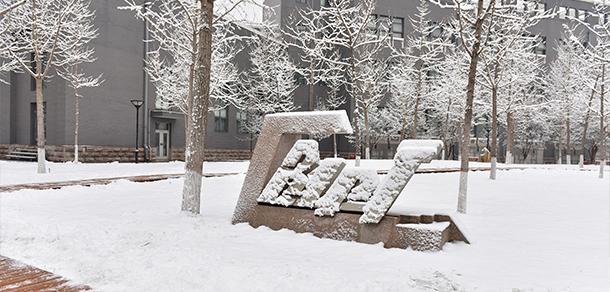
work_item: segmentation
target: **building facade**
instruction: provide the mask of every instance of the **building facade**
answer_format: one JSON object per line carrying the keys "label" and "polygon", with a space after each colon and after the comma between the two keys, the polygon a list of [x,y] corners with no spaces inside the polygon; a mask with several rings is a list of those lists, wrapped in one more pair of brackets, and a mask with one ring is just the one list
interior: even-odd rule
{"label": "building facade", "polygon": [[[95,48],[97,61],[79,66],[93,77],[102,74],[105,81],[98,87],[81,89],[79,135],[83,161],[105,161],[86,156],[87,148],[102,147],[109,151],[133,152],[136,142],[136,110],[130,101],[143,99],[145,103],[140,112],[138,143],[148,161],[182,160],[185,137],[184,116],[181,112],[158,109],[155,102],[156,98],[155,87],[148,79],[143,69],[144,65],[146,28],[144,22],[135,18],[133,12],[116,9],[124,4],[123,0],[91,1],[90,8],[97,13],[93,22],[100,36],[90,42],[89,46]],[[4,155],[11,145],[35,145],[35,92],[32,78],[25,74],[7,73],[4,78],[11,84],[0,84],[0,145],[4,145]],[[69,148],[74,145],[75,114],[74,90],[55,73],[51,72],[44,89],[46,132],[47,145],[61,148],[64,154],[50,160],[71,161]],[[223,110],[209,113],[206,148],[218,152],[209,156],[229,159],[246,158],[255,143],[248,134],[239,132],[238,124],[242,116],[236,108],[230,106]],[[397,25],[392,26],[394,46],[405,46],[405,36],[411,31],[409,20],[416,12],[420,1],[379,0],[375,12],[377,18],[392,17]],[[546,42],[538,50],[547,63],[555,58],[554,44],[559,38],[565,18],[560,14],[554,18],[541,21],[532,32],[541,34]],[[282,26],[286,25],[288,16],[299,8],[312,7],[317,10],[326,0],[267,0],[265,4],[275,7]],[[547,9],[555,7],[562,13],[595,21],[586,17],[593,5],[588,2],[569,0],[548,0],[541,4]],[[300,84],[294,93],[296,105],[302,110],[311,110],[310,87],[297,75],[294,81]],[[430,19],[439,22],[450,17],[453,12],[430,5]],[[235,61],[240,69],[248,67],[248,52],[241,52]],[[346,153],[355,151],[344,136],[339,141],[339,151]],[[394,142],[388,141],[384,149],[377,152],[379,157],[390,155]],[[321,150],[331,151],[333,146],[330,138],[321,142]],[[298,60],[299,53],[297,49],[290,47],[289,51],[294,60]],[[317,85],[315,95],[323,95],[326,89]],[[353,110],[353,105],[349,104],[344,107],[350,114]],[[121,156],[120,161],[129,161],[131,156]],[[3,153],[0,149],[0,159]]]}

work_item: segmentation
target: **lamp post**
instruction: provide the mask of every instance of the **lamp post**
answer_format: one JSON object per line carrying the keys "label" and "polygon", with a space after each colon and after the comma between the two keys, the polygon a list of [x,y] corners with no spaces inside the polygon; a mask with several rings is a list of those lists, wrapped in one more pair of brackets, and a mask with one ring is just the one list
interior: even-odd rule
{"label": "lamp post", "polygon": [[134,106],[136,109],[136,133],[135,160],[136,165],[138,162],[138,155],[139,151],[138,146],[138,135],[139,115],[139,109],[142,105],[145,102],[142,100],[131,100],[131,102]]}

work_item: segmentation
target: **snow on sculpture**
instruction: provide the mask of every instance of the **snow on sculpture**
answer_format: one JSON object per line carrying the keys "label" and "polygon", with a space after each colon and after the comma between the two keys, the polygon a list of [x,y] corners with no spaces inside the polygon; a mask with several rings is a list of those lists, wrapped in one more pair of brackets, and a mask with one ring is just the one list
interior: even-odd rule
{"label": "snow on sculpture", "polygon": [[270,114],[266,115],[251,160],[242,189],[233,214],[232,223],[252,222],[257,216],[257,200],[265,186],[271,179],[282,160],[289,151],[291,146],[301,138],[301,134],[349,134],[353,132],[350,121],[345,110],[332,111],[296,112]]}
{"label": "snow on sculpture", "polygon": [[351,167],[343,170],[327,192],[315,204],[315,215],[322,216],[333,216],[336,212],[340,211],[341,204],[346,200],[350,202],[358,201],[365,202],[370,198],[379,183],[379,178],[375,169],[362,168],[358,167]]}
{"label": "snow on sculpture", "polygon": [[309,180],[308,175],[312,170],[316,168],[319,161],[318,143],[314,140],[299,140],[294,145],[284,159],[280,167],[273,176],[267,185],[263,190],[257,201],[277,205],[290,206],[294,204],[297,199],[303,195],[302,192]]}
{"label": "snow on sculpture", "polygon": [[428,162],[439,152],[443,145],[442,141],[434,140],[404,140],[399,145],[394,160],[394,165],[381,183],[375,169],[355,167],[345,168],[345,161],[341,159],[331,159],[319,160],[318,142],[311,140],[298,140],[293,146],[284,159],[281,165],[265,187],[257,200],[260,203],[267,203],[275,205],[315,208],[314,214],[318,216],[333,216],[342,209],[364,213],[359,219],[359,223],[378,223],[386,213],[413,175],[421,163]]}
{"label": "snow on sculpture", "polygon": [[433,157],[437,155],[443,146],[443,142],[436,140],[404,140],[399,145],[394,160],[395,165],[390,170],[388,174],[384,179],[379,188],[377,188],[368,202],[363,208],[364,213],[360,218],[359,223],[378,223],[390,208],[393,203],[411,178],[421,163],[426,163],[431,161]]}
{"label": "snow on sculpture", "polygon": [[[335,205],[339,206],[339,213],[333,208],[334,216],[316,216],[313,207],[330,207],[331,200],[327,206],[322,206],[330,189],[341,173],[350,172],[346,167],[346,161],[342,159],[326,159],[319,161],[316,168],[311,167],[301,173],[299,184],[288,185],[293,182],[284,176],[293,176],[300,163],[306,162],[306,156],[301,155],[296,158],[290,154],[290,160],[298,162],[292,165],[293,169],[282,168],[283,161],[303,134],[330,133],[352,133],[346,111],[330,111],[328,112],[303,112],[284,114],[270,114],[265,117],[261,131],[234,213],[232,223],[236,224],[246,222],[255,227],[266,226],[274,230],[289,229],[299,233],[308,232],[318,237],[374,244],[383,242],[385,248],[412,248],[416,250],[441,250],[444,243],[452,241],[469,242],[451,215],[437,213],[416,215],[405,212],[386,213],[392,202],[404,187],[416,165],[410,166],[412,159],[418,163],[428,160],[427,154],[438,150],[431,149],[443,144],[439,141],[411,141],[401,143],[395,166],[389,175],[375,188],[360,192],[367,183],[352,187],[354,194],[348,194],[347,188]],[[370,224],[363,224],[361,218],[384,217],[375,225],[373,220],[365,222]],[[361,215],[366,204],[372,205],[370,201],[382,202],[366,209],[370,214]],[[278,203],[283,199],[283,205],[305,208],[283,208],[279,205],[270,205],[273,201]],[[301,189],[300,196],[279,197],[285,193],[298,193]],[[371,173],[369,177],[378,179],[375,173]],[[449,224],[431,224],[449,221]],[[421,224],[413,228],[409,228],[413,224]],[[405,146],[411,151],[404,151]],[[368,198],[370,202],[363,202]]]}
{"label": "snow on sculpture", "polygon": [[344,159],[338,158],[329,158],[321,161],[319,165],[315,170],[309,179],[301,196],[295,203],[294,205],[300,207],[306,207],[313,208],[315,203],[320,197],[322,195],[327,192],[333,182],[342,171],[346,165]]}

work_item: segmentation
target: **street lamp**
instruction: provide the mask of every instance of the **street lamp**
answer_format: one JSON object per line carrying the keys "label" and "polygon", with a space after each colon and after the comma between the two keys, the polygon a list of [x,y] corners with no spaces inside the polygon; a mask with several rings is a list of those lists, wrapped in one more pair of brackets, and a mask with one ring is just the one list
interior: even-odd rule
{"label": "street lamp", "polygon": [[131,102],[134,106],[136,109],[136,135],[135,162],[137,165],[138,161],[138,155],[139,151],[138,146],[138,135],[139,115],[139,109],[142,105],[145,102],[142,100],[131,100]]}

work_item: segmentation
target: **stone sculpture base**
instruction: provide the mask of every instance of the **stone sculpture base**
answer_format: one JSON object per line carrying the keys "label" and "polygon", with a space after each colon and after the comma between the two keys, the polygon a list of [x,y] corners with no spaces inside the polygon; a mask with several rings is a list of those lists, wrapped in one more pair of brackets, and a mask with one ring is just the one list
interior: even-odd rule
{"label": "stone sculpture base", "polygon": [[252,227],[266,226],[274,230],[279,230],[284,228],[292,230],[298,233],[313,233],[314,236],[338,240],[351,241],[372,244],[383,242],[385,248],[400,248],[405,249],[409,247],[418,251],[440,251],[446,242],[459,241],[469,243],[467,239],[448,215],[387,215],[377,224],[359,224],[360,213],[354,213],[342,212],[336,213],[334,217],[321,217],[314,215],[313,210],[308,209],[258,204],[255,208],[255,215],[251,217],[249,222]]}

